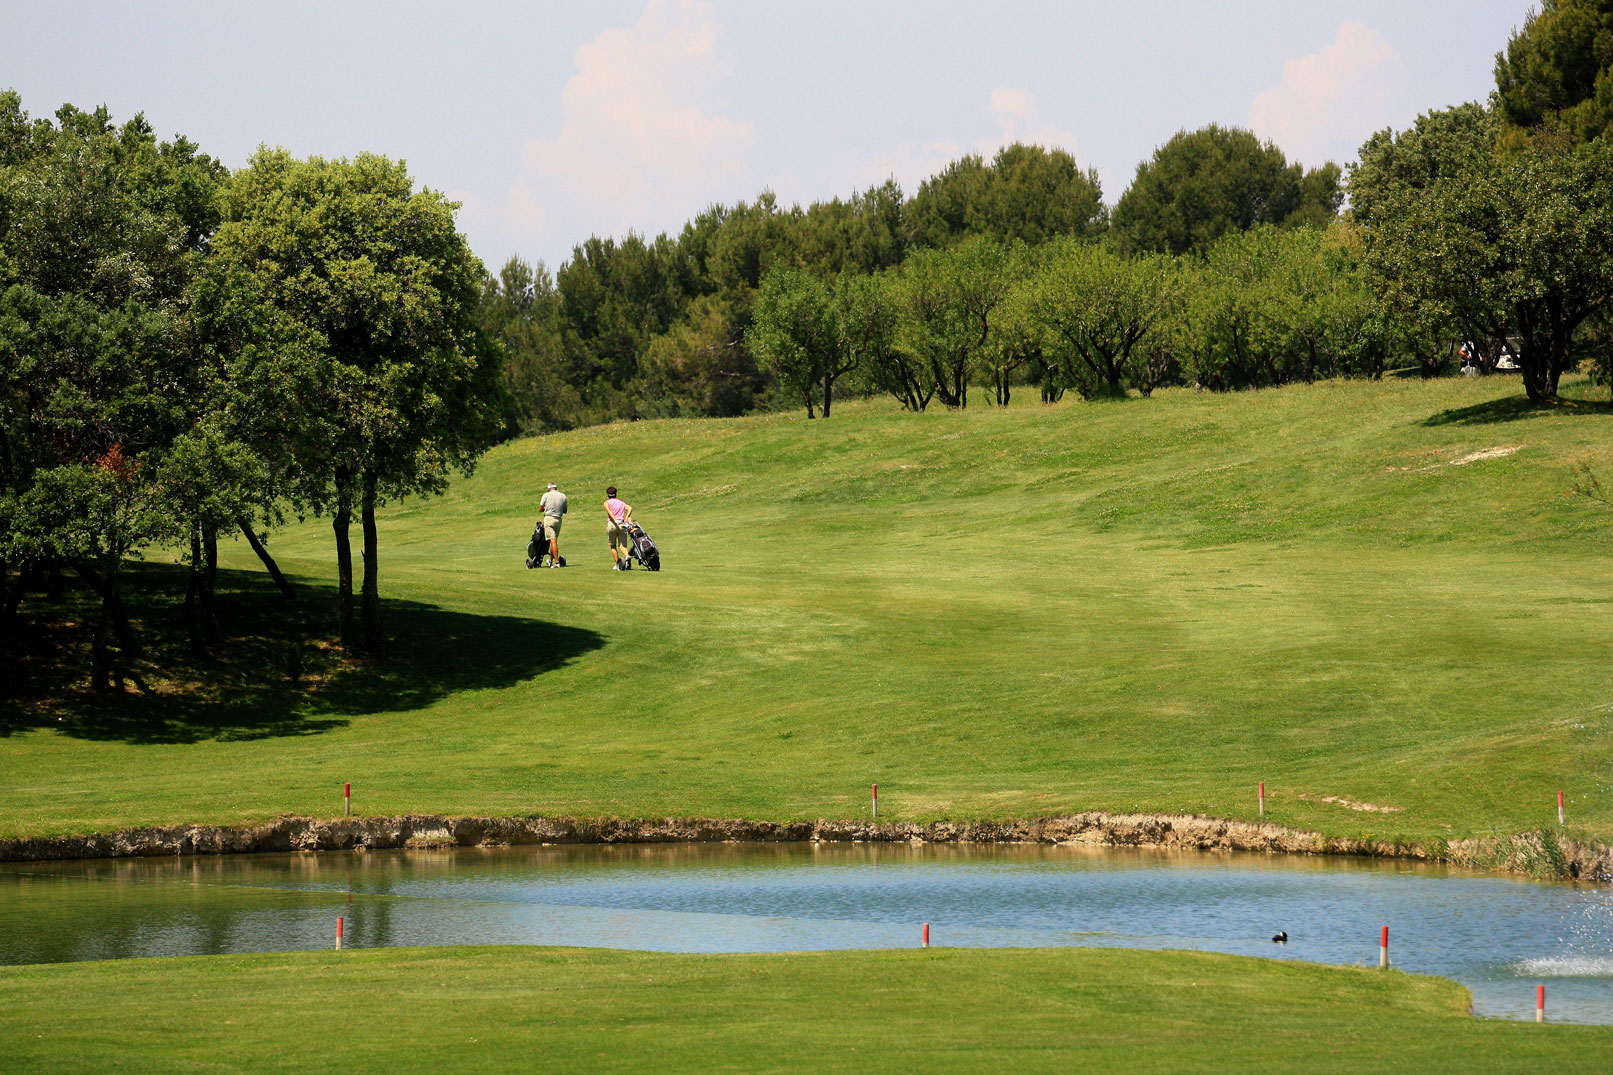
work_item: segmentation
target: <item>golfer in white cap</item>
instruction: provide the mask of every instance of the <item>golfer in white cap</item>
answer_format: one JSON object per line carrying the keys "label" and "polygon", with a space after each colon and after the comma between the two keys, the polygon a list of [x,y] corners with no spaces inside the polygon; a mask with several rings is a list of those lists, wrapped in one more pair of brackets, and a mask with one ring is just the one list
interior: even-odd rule
{"label": "golfer in white cap", "polygon": [[567,496],[560,492],[555,482],[549,482],[545,493],[540,500],[540,505],[543,515],[544,536],[547,541],[550,560],[548,567],[553,568],[564,566],[564,562],[558,551],[558,539],[563,517],[567,510]]}

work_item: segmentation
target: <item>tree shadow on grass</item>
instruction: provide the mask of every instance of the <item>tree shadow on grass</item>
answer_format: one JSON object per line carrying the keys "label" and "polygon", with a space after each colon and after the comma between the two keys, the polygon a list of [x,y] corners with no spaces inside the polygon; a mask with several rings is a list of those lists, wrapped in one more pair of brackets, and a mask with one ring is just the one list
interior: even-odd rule
{"label": "tree shadow on grass", "polygon": [[347,659],[335,644],[335,588],[301,579],[297,601],[282,600],[265,577],[251,572],[219,571],[218,600],[225,637],[204,660],[189,655],[182,617],[185,570],[170,564],[140,564],[129,567],[128,600],[145,652],[139,660],[122,662],[123,690],[103,695],[87,689],[88,638],[94,605],[89,594],[72,591],[53,607],[38,602],[21,642],[19,689],[0,701],[0,737],[28,729],[52,728],[75,738],[143,744],[186,744],[210,739],[229,741],[317,734],[346,725],[353,715],[424,708],[458,691],[507,688],[558,668],[605,644],[598,632],[531,619],[460,612],[424,603],[383,598],[382,613],[389,646],[378,660]]}
{"label": "tree shadow on grass", "polygon": [[1526,396],[1518,395],[1469,406],[1445,410],[1423,420],[1420,424],[1427,426],[1495,424],[1540,417],[1588,417],[1613,415],[1613,411],[1605,401],[1597,402],[1571,398],[1560,398],[1539,402],[1530,401]]}

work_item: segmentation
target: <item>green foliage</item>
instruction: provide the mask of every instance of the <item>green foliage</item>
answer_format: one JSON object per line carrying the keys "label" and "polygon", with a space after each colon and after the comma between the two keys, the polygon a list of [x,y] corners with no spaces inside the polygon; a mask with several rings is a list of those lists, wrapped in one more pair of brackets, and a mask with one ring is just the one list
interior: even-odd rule
{"label": "green foliage", "polygon": [[1365,249],[1367,261],[1382,284],[1386,302],[1408,321],[1433,318],[1460,326],[1465,336],[1503,339],[1516,334],[1525,388],[1532,401],[1555,397],[1560,377],[1574,362],[1573,343],[1578,328],[1613,302],[1613,146],[1600,141],[1569,149],[1541,142],[1502,157],[1491,155],[1472,157],[1460,171],[1440,175],[1421,188],[1391,187],[1378,207]]}
{"label": "green foliage", "polygon": [[752,409],[764,386],[764,373],[759,370],[734,307],[715,295],[705,295],[693,300],[683,317],[666,332],[652,339],[640,367],[639,379],[635,382],[636,412],[645,417],[735,417]]}
{"label": "green foliage", "polygon": [[1388,128],[1374,133],[1359,150],[1358,159],[1349,170],[1348,189],[1351,216],[1358,223],[1369,227],[1376,223],[1382,207],[1391,202],[1397,204],[1441,180],[1460,175],[1491,156],[1499,128],[1495,112],[1472,102],[1420,115],[1409,129],[1398,133]]}
{"label": "green foliage", "polygon": [[505,356],[501,373],[504,396],[503,432],[507,435],[540,433],[570,427],[578,422],[582,403],[577,388],[567,380],[565,368],[564,321],[554,280],[541,261],[535,267],[513,256],[496,277],[489,276],[484,283],[478,314],[483,330],[501,344]]}
{"label": "green foliage", "polygon": [[[67,563],[95,587],[103,601],[91,671],[96,686],[108,686],[113,670],[107,631],[115,622],[126,654],[138,648],[122,616],[119,577],[122,560],[153,541],[174,537],[186,517],[160,476],[176,438],[182,436],[207,385],[191,328],[188,286],[216,213],[211,196],[223,170],[184,139],[160,144],[142,116],[115,127],[104,107],[90,114],[63,105],[55,123],[29,120],[14,92],[0,95],[0,505],[0,583],[6,583],[6,630],[29,570]],[[7,568],[20,567],[19,591],[11,593]]]}
{"label": "green foliage", "polygon": [[1098,237],[1106,227],[1107,215],[1096,170],[1081,171],[1073,157],[1063,150],[1016,143],[1001,148],[989,164],[974,154],[963,156],[923,183],[907,208],[907,223],[916,244],[933,247],[947,246],[966,236],[986,236],[1002,243],[1020,242],[1035,245],[1060,236]]}
{"label": "green foliage", "polygon": [[1515,146],[1527,141],[1531,131],[1541,128],[1560,131],[1579,143],[1606,137],[1613,127],[1613,3],[1608,0],[1543,0],[1539,7],[1529,10],[1522,26],[1511,35],[1505,51],[1496,55],[1496,103],[1511,129],[1506,140]]}
{"label": "green foliage", "polygon": [[1261,142],[1250,131],[1211,125],[1192,132],[1180,131],[1137,168],[1136,176],[1114,210],[1111,235],[1120,251],[1183,254],[1203,250],[1228,231],[1248,230],[1262,224],[1324,226],[1336,213],[1342,199],[1339,167],[1330,163],[1306,173],[1299,164],[1290,164],[1275,144]]}
{"label": "green foliage", "polygon": [[1272,386],[1342,375],[1380,377],[1397,348],[1405,346],[1402,327],[1388,316],[1360,262],[1358,233],[1346,224],[1336,224],[1325,232],[1304,228],[1281,230],[1269,227],[1228,234],[1210,248],[1202,266],[1193,273],[1185,315],[1176,340],[1186,376],[1205,388],[1226,389]]}
{"label": "green foliage", "polygon": [[926,401],[932,396],[947,407],[966,407],[969,388],[991,358],[992,330],[1014,285],[1010,251],[989,237],[973,236],[947,248],[919,250],[905,264],[896,289],[896,299],[903,312],[903,348],[915,358],[912,369]]}
{"label": "green foliage", "polygon": [[[415,191],[403,164],[367,154],[350,161],[296,160],[280,150],[262,150],[231,181],[222,198],[224,220],[213,240],[214,273],[242,272],[251,289],[276,314],[314,332],[296,358],[309,367],[303,385],[318,393],[312,398],[263,396],[256,405],[273,409],[283,430],[318,423],[317,434],[300,439],[298,498],[313,508],[329,503],[332,473],[341,470],[374,475],[382,499],[441,491],[451,468],[469,472],[497,424],[497,361],[473,316],[481,295],[482,269],[453,225],[454,205],[434,191]],[[289,356],[259,355],[266,365]]]}
{"label": "green foliage", "polygon": [[1028,304],[1032,320],[1043,329],[1046,350],[1055,357],[1067,385],[1087,399],[1123,394],[1132,385],[1149,394],[1163,379],[1164,370],[1154,358],[1169,352],[1168,332],[1175,322],[1184,296],[1175,260],[1157,254],[1128,259],[1101,246],[1064,240],[1047,251]]}
{"label": "green foliage", "polygon": [[[809,419],[814,417],[814,393],[830,371],[841,366],[839,323],[830,288],[816,277],[798,270],[777,267],[765,279],[757,303],[754,321],[747,334],[747,343],[765,369],[772,373],[787,392],[804,403]],[[826,418],[831,405],[827,389],[822,403]]]}

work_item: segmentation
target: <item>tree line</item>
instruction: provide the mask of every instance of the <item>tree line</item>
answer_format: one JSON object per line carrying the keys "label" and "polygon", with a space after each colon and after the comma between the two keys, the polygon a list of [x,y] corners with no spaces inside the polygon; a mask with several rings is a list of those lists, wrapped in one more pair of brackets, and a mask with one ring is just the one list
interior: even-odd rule
{"label": "tree line", "polygon": [[1613,101],[1613,0],[1548,0],[1528,16],[1498,56],[1492,98],[1422,115],[1410,129],[1373,134],[1347,172],[1331,162],[1307,171],[1248,131],[1214,125],[1174,135],[1147,160],[1110,211],[1094,174],[1061,150],[1012,144],[990,160],[968,155],[922,183],[911,199],[892,181],[849,198],[782,209],[772,196],[706,210],[674,237],[587,240],[554,273],[514,258],[486,288],[483,324],[507,346],[505,434],[550,430],[618,418],[730,414],[792,406],[825,415],[839,396],[887,392],[908,408],[1006,402],[1020,385],[1053,402],[1071,389],[1088,399],[1181,384],[1231,391],[1337,376],[1377,377],[1392,369],[1434,376],[1450,369],[1458,341],[1475,340],[1488,358],[1515,349],[1529,399],[1552,399],[1564,371],[1583,366],[1609,380],[1607,308],[1613,283],[1613,181],[1606,143]]}
{"label": "tree line", "polygon": [[[812,280],[866,306],[886,294],[886,278],[925,280],[930,302],[944,302],[945,277],[966,263],[978,284],[982,271],[1023,271],[1030,251],[1058,242],[1098,244],[1125,253],[1207,245],[1228,232],[1265,225],[1285,231],[1333,219],[1342,198],[1339,168],[1330,164],[1308,172],[1247,131],[1214,127],[1179,135],[1139,169],[1139,179],[1110,212],[1096,174],[1061,150],[1015,143],[987,158],[968,154],[929,179],[909,198],[893,180],[845,198],[785,208],[768,192],[751,202],[713,206],[687,223],[676,237],[588,239],[555,271],[513,257],[486,286],[482,324],[506,346],[506,434],[538,432],[618,419],[675,416],[729,416],[803,402],[802,371],[769,361],[761,336],[751,334],[771,275]],[[951,370],[915,383],[908,368],[888,368],[843,382],[833,370],[806,378],[833,391],[867,391],[883,377],[912,404],[964,405],[982,372],[979,342],[943,357],[939,350],[957,346],[930,332],[923,361],[906,354],[912,333],[903,332],[901,354],[927,369]],[[1004,392],[1037,369],[1030,356],[1011,356],[996,375]]]}
{"label": "tree line", "polygon": [[[122,580],[126,564],[152,546],[176,547],[187,564],[184,628],[192,652],[204,657],[223,635],[214,595],[219,540],[237,532],[252,545],[285,594],[292,593],[263,540],[288,514],[330,517],[338,565],[338,625],[348,653],[375,653],[381,646],[376,509],[388,501],[442,489],[451,470],[467,471],[499,430],[501,351],[477,319],[485,272],[454,226],[454,203],[414,185],[402,164],[377,156],[302,160],[265,148],[233,174],[183,137],[160,142],[143,116],[116,125],[107,111],[61,107],[52,119],[29,117],[16,93],[0,94],[0,630],[13,635],[25,599],[60,591],[65,570],[97,596],[90,671],[95,688],[110,689],[145,645],[131,627]],[[357,516],[363,572],[355,590],[350,531]]]}

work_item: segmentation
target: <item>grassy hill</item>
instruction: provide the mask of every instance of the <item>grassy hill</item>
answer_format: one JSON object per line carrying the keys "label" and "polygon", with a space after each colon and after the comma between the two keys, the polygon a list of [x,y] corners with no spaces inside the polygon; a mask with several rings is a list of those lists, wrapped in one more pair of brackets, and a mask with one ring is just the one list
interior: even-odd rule
{"label": "grassy hill", "polygon": [[[1613,606],[1613,510],[1569,494],[1578,461],[1613,469],[1605,390],[1571,384],[1563,405],[1530,409],[1503,379],[1326,384],[1228,396],[1168,391],[1151,400],[907,414],[882,401],[841,406],[827,422],[794,415],[610,425],[503,445],[443,497],[391,507],[381,518],[381,575],[393,653],[379,670],[344,668],[311,650],[303,685],[260,684],[228,662],[199,672],[211,693],[178,699],[153,671],[154,697],[108,705],[80,698],[19,710],[0,736],[0,833],[60,833],[179,821],[245,822],[286,813],[339,814],[341,782],[352,780],[357,811],[839,817],[866,812],[869,782],[880,783],[882,818],[1022,816],[1095,808],[1255,816],[1255,782],[1267,781],[1271,819],[1332,834],[1427,837],[1515,831],[1555,822],[1555,790],[1568,793],[1570,828],[1613,834],[1609,609]],[[615,483],[665,551],[666,571],[611,573],[598,500]],[[330,617],[333,552],[327,524],[314,520],[275,535],[271,547],[309,593],[305,614]],[[525,571],[521,561],[539,493],[551,478],[571,494],[563,571]],[[251,553],[238,541],[226,553],[225,600],[250,653],[270,602]],[[144,574],[172,591],[178,587],[155,563]]]}
{"label": "grassy hill", "polygon": [[199,957],[0,968],[0,1068],[44,1072],[128,1066],[151,1072],[259,1069],[397,1073],[419,1071],[1013,1071],[1534,1072],[1605,1072],[1613,1029],[1470,1019],[1467,990],[1444,979],[1200,953],[1100,949],[892,951],[713,956],[532,948],[436,948]]}

